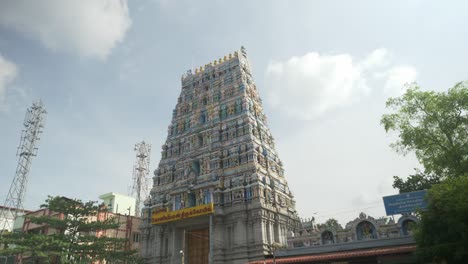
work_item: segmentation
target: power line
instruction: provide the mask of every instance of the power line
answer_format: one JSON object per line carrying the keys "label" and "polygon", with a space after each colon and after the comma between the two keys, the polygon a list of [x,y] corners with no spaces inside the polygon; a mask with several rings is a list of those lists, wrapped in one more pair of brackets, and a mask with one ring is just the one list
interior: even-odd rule
{"label": "power line", "polygon": [[365,204],[365,207],[355,208],[330,209],[330,210],[321,211],[313,213],[315,219],[323,219],[336,216],[355,212],[359,213],[363,211],[363,210],[367,210],[375,208],[378,208],[382,202],[380,201],[376,201],[371,203]]}
{"label": "power line", "polygon": [[332,214],[324,215],[317,216],[317,218],[325,218],[348,213],[357,212],[359,213],[363,211],[361,210],[366,210],[374,208],[376,208],[379,206],[369,206],[371,207],[366,207],[357,209],[353,209],[345,211],[337,212]]}

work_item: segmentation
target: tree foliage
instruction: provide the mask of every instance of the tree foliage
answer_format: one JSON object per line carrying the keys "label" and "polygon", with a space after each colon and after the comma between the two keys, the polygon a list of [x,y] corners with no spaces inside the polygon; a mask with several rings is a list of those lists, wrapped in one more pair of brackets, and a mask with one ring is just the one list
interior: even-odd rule
{"label": "tree foliage", "polygon": [[396,130],[399,134],[399,140],[391,145],[397,151],[404,154],[413,151],[419,161],[424,167],[424,173],[418,173],[409,178],[406,182],[399,178],[395,178],[394,186],[398,188],[405,185],[410,186],[414,185],[414,189],[409,188],[404,191],[416,190],[440,179],[462,175],[468,171],[468,83],[462,82],[457,84],[446,92],[421,91],[417,85],[411,85],[402,97],[387,99],[387,108],[394,109],[393,113],[383,115],[381,122],[387,132]]}
{"label": "tree foliage", "polygon": [[136,262],[138,258],[135,251],[131,250],[126,246],[128,242],[126,239],[102,236],[95,235],[102,231],[118,228],[120,225],[111,218],[101,220],[98,216],[104,213],[105,209],[94,202],[83,202],[80,200],[61,197],[49,197],[41,207],[59,214],[41,216],[29,218],[32,223],[46,226],[49,231],[47,235],[42,232],[22,233],[13,233],[4,235],[0,238],[2,243],[13,245],[0,251],[0,255],[12,255],[21,254],[28,257],[31,262],[38,263],[89,263],[93,261],[110,261],[113,263],[129,263]]}
{"label": "tree foliage", "polygon": [[317,227],[320,229],[329,229],[337,231],[343,230],[343,228],[336,219],[332,218],[327,220],[326,221],[326,222],[322,224],[318,224]]}
{"label": "tree foliage", "polygon": [[405,180],[397,176],[394,176],[393,188],[398,189],[400,193],[429,189],[432,185],[437,184],[441,182],[441,178],[439,176],[431,174],[425,174],[417,169],[414,175],[409,175],[407,179]]}
{"label": "tree foliage", "polygon": [[468,263],[468,174],[455,178],[449,178],[442,183],[434,185],[428,192],[428,209],[421,212],[421,220],[416,229],[415,236],[417,242],[418,248],[417,252],[424,262],[431,262],[440,263],[445,261],[447,263]]}
{"label": "tree foliage", "polygon": [[387,107],[394,109],[394,113],[384,115],[381,121],[387,132],[392,130],[399,132],[399,140],[392,146],[398,151],[404,154],[410,151],[414,151],[419,161],[424,167],[424,172],[418,171],[404,180],[395,176],[393,187],[402,192],[406,192],[424,189],[428,189],[428,208],[420,213],[420,222],[414,229],[417,246],[417,253],[423,262],[440,263],[468,263],[468,133],[468,82],[457,84],[446,92],[421,91],[415,84],[409,88],[403,96],[398,98],[390,98],[387,102]]}

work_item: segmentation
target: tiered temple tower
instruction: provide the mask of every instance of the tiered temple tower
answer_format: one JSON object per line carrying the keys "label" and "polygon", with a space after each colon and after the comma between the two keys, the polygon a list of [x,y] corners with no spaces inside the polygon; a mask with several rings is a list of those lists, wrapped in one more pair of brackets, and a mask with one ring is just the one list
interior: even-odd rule
{"label": "tiered temple tower", "polygon": [[299,223],[292,194],[286,181],[282,164],[276,152],[273,138],[269,130],[258,92],[253,80],[245,49],[239,50],[194,71],[189,71],[182,76],[182,89],[168,129],[168,137],[162,148],[161,160],[155,172],[150,198],[145,201],[142,243],[142,253],[148,263],[244,263],[271,255],[274,247],[287,244],[286,239],[289,233],[297,228]]}

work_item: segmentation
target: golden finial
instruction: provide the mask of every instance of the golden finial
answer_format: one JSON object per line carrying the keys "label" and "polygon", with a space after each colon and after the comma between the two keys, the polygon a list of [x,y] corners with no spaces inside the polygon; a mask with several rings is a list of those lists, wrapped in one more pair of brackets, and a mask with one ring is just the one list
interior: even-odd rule
{"label": "golden finial", "polygon": [[203,67],[201,66],[200,65],[199,71],[202,72],[203,71]]}
{"label": "golden finial", "polygon": [[219,60],[219,63],[223,62],[222,61],[221,57]]}
{"label": "golden finial", "polygon": [[229,56],[229,59],[232,59],[232,54],[230,52]]}
{"label": "golden finial", "polygon": [[224,61],[226,61],[227,60],[227,56],[224,56],[223,62]]}
{"label": "golden finial", "polygon": [[199,71],[197,67],[195,70],[195,74],[198,74],[198,70]]}
{"label": "golden finial", "polygon": [[217,65],[217,60],[215,60],[214,63],[214,65]]}

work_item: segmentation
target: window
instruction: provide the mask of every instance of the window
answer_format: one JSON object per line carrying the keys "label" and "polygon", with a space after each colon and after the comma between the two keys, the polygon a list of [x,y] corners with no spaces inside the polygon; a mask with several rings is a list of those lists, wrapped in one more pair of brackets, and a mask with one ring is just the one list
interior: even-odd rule
{"label": "window", "polygon": [[244,135],[244,131],[243,127],[239,127],[237,131],[237,132],[239,136],[243,136]]}
{"label": "window", "polygon": [[211,191],[209,189],[205,189],[203,192],[203,203],[206,204],[211,203],[212,199],[211,195]]}
{"label": "window", "polygon": [[200,171],[200,162],[199,160],[196,160],[192,161],[192,166],[191,164],[192,171],[193,171],[197,174],[195,175],[199,175]]}
{"label": "window", "polygon": [[139,243],[140,239],[140,233],[138,232],[134,232],[133,235],[133,242],[135,243]]}
{"label": "window", "polygon": [[222,105],[220,111],[220,115],[221,119],[222,119],[226,118],[227,114],[227,110],[226,105]]}
{"label": "window", "polygon": [[188,194],[188,206],[186,207],[192,207],[196,205],[196,197],[195,193],[192,192]]}
{"label": "window", "polygon": [[223,162],[223,167],[225,168],[229,168],[230,166],[230,162],[228,158],[226,158]]}
{"label": "window", "polygon": [[198,141],[198,147],[202,147],[204,144],[204,142],[203,135],[199,134],[197,137]]}
{"label": "window", "polygon": [[191,124],[190,118],[186,118],[184,126],[184,131],[190,128],[190,124]]}
{"label": "window", "polygon": [[235,111],[236,113],[240,113],[242,110],[242,103],[240,99],[239,98],[236,102],[236,106],[234,107],[236,107]]}
{"label": "window", "polygon": [[216,92],[215,94],[214,92],[213,98],[214,103],[215,102],[219,101],[220,97],[220,92]]}
{"label": "window", "polygon": [[241,190],[237,190],[239,191],[235,191],[234,194],[234,200],[241,200],[243,197],[243,191]]}
{"label": "window", "polygon": [[181,197],[180,195],[176,195],[174,198],[174,210],[178,210],[181,209]]}
{"label": "window", "polygon": [[200,119],[200,123],[203,124],[206,122],[206,114],[204,111],[202,114],[201,112]]}
{"label": "window", "polygon": [[251,200],[252,196],[252,192],[251,187],[249,187],[245,189],[245,196],[247,200]]}

